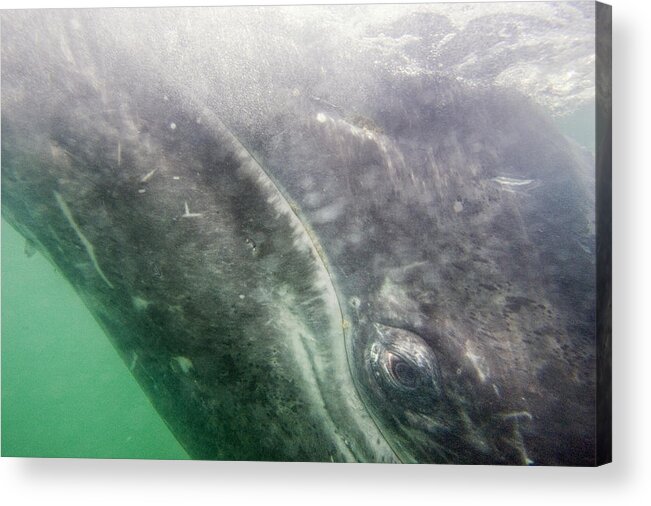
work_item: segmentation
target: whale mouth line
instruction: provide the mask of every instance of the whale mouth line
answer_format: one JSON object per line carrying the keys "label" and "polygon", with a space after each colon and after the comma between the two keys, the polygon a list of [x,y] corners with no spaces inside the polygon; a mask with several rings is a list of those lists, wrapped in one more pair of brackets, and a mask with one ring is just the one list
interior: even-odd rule
{"label": "whale mouth line", "polygon": [[[310,332],[298,332],[299,339],[291,339],[295,344],[295,353],[302,356],[301,361],[304,367],[309,364],[308,382],[315,390],[319,405],[323,406],[341,452],[353,461],[362,462],[370,458],[359,448],[353,444],[336,429],[338,425],[334,412],[334,407],[324,394],[324,387],[327,382],[339,381],[343,390],[349,390],[349,396],[343,404],[352,412],[346,415],[358,424],[358,437],[364,437],[371,448],[371,457],[375,450],[386,454],[388,449],[391,458],[399,462],[404,462],[382,430],[380,425],[364,398],[357,383],[349,349],[349,335],[346,329],[349,321],[345,318],[336,283],[325,253],[316,235],[300,212],[299,207],[254,155],[230,130],[216,115],[210,113],[210,119],[217,128],[230,139],[238,149],[240,158],[251,160],[246,165],[247,171],[257,172],[257,183],[270,187],[281,197],[273,203],[289,216],[297,232],[305,234],[302,246],[308,249],[318,267],[322,270],[320,282],[325,293],[321,297],[325,305],[330,298],[330,307],[335,313],[331,325],[338,335],[341,331],[341,342],[325,349],[332,354],[331,360],[335,363],[343,358],[345,362],[345,371],[340,371],[348,378],[334,378],[322,373],[316,360],[323,354],[323,349],[318,349],[319,343],[315,339],[312,344],[308,341]],[[387,448],[375,448],[374,437],[367,436],[368,423],[364,424],[359,420],[359,413],[354,412],[361,407],[364,411],[368,419]],[[338,347],[343,357],[337,356]],[[308,301],[296,301],[304,304]]]}

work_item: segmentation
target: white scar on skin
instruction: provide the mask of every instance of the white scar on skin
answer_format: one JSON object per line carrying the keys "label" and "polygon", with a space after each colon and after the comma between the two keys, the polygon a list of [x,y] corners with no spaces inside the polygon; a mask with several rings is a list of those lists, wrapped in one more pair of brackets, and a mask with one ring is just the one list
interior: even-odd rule
{"label": "white scar on skin", "polygon": [[138,296],[133,296],[135,297],[132,297],[133,306],[138,310],[142,311],[146,309],[152,303],[143,298]]}
{"label": "white scar on skin", "polygon": [[146,182],[155,174],[158,169],[156,168],[155,168],[149,172],[140,179],[140,182],[144,183],[145,182]]}
{"label": "white scar on skin", "polygon": [[71,226],[75,231],[78,237],[85,248],[92,262],[94,267],[99,275],[110,288],[114,288],[112,284],[105,275],[98,263],[94,252],[94,248],[92,244],[85,236],[75,221],[69,208],[59,193],[55,191],[54,194],[58,204],[61,210]]}
{"label": "white scar on skin", "polygon": [[501,185],[508,186],[525,186],[530,184],[535,181],[531,179],[522,179],[506,177],[502,176],[499,176],[492,179],[492,181],[496,182]]}
{"label": "white scar on skin", "polygon": [[187,202],[185,202],[184,205],[185,209],[185,213],[181,216],[184,218],[188,218],[201,217],[202,215],[202,213],[190,213],[189,208]]}
{"label": "white scar on skin", "polygon": [[138,358],[138,354],[134,351],[132,353],[132,359],[129,368],[130,372],[134,370],[137,363]]}
{"label": "white scar on skin", "polygon": [[175,356],[171,358],[173,359],[172,360],[176,361],[182,372],[187,375],[190,371],[194,369],[193,363],[192,362],[189,358],[182,356]]}
{"label": "white scar on skin", "polygon": [[466,351],[465,356],[469,359],[477,374],[483,384],[490,375],[484,359],[480,356],[476,354],[473,348],[472,344],[469,340],[465,342]]}

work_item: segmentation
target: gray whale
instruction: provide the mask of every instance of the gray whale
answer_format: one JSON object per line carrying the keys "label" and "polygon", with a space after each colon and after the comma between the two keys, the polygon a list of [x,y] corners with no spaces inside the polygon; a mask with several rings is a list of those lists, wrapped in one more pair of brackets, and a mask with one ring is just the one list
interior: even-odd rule
{"label": "gray whale", "polygon": [[251,125],[237,121],[244,112],[225,105],[220,88],[196,92],[211,76],[172,78],[105,41],[96,29],[97,13],[12,13],[2,15],[2,215],[63,273],[105,331],[171,430],[193,458],[204,459],[588,465],[594,459],[594,195],[591,159],[570,144],[528,100],[506,90],[478,89],[435,77],[376,78],[364,103],[344,102],[290,86],[270,92],[269,105]]}

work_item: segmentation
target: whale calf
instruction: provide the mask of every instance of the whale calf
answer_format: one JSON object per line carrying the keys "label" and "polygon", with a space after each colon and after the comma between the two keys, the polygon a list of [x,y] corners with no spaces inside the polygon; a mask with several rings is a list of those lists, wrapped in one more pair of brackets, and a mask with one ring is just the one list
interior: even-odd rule
{"label": "whale calf", "polygon": [[[193,59],[191,33],[170,11],[2,12],[2,215],[61,271],[88,307],[179,442],[195,459],[493,464],[591,465],[595,455],[595,289],[594,158],[561,135],[542,110],[513,89],[471,85],[430,72],[394,75],[363,69],[357,74],[327,68],[347,63],[307,47],[317,65],[296,65],[291,76],[280,74],[270,83],[264,69],[218,65],[229,46],[210,45],[210,60]],[[173,27],[174,43],[155,41],[130,29],[143,21],[165,35]],[[242,62],[257,57],[244,40]],[[223,10],[208,10],[218,27]],[[333,85],[313,84],[314,75]]]}

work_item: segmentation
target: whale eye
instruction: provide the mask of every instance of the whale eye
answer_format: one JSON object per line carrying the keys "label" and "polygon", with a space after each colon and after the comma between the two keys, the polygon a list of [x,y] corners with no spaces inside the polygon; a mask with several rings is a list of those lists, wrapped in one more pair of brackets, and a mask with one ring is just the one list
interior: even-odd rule
{"label": "whale eye", "polygon": [[424,409],[435,404],[442,395],[442,389],[439,368],[434,353],[422,338],[407,330],[375,324],[376,336],[367,354],[367,359],[375,386],[384,396],[395,402],[410,403],[414,406]]}
{"label": "whale eye", "polygon": [[421,377],[421,373],[416,365],[410,362],[399,355],[392,353],[387,353],[387,371],[393,380],[397,382],[401,387],[412,390],[419,387],[423,382]]}

